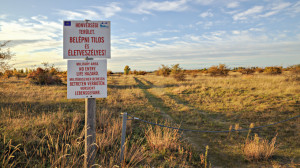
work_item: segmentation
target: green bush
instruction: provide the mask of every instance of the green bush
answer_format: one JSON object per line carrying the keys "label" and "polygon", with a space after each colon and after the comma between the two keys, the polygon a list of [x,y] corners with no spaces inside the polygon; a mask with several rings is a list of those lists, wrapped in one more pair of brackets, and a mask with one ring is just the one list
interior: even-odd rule
{"label": "green bush", "polygon": [[211,76],[227,76],[229,71],[229,70],[226,66],[225,64],[219,64],[219,66],[211,66],[208,70],[208,74],[209,72]]}

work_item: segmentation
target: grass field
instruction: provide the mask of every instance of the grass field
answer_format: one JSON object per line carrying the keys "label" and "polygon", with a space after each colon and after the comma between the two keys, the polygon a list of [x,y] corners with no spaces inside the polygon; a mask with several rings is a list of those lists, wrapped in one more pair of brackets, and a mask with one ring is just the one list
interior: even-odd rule
{"label": "grass field", "polygon": [[[96,160],[97,165],[105,167],[210,167],[300,167],[299,118],[280,124],[250,132],[212,133],[201,133],[181,132],[165,128],[153,127],[136,120],[128,120],[125,158],[125,162],[119,163],[121,131],[121,124],[120,112],[126,112],[142,119],[167,125],[189,129],[206,130],[228,130],[232,128],[248,128],[252,122],[255,126],[265,125],[280,121],[300,114],[300,83],[297,79],[287,73],[272,76],[263,74],[259,74],[244,76],[233,73],[226,77],[213,77],[200,74],[196,77],[188,76],[186,80],[179,82],[170,77],[157,76],[152,74],[144,75],[113,75],[108,77],[108,97],[104,99],[97,99],[97,113],[96,142],[98,146]],[[57,86],[39,86],[28,83],[25,78],[17,79],[11,78],[0,81],[0,167],[82,167],[84,150],[84,100],[78,99],[67,100],[66,95],[67,89],[65,85]],[[267,159],[251,161],[247,160],[244,148],[246,141],[253,138],[255,134],[269,142],[277,135],[276,139],[274,155]]]}

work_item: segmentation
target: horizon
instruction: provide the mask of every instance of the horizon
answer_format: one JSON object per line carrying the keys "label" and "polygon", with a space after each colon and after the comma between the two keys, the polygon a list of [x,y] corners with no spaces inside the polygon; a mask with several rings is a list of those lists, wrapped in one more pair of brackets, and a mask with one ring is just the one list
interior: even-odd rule
{"label": "horizon", "polygon": [[226,1],[207,0],[144,1],[102,1],[88,0],[84,2],[78,1],[42,1],[32,0],[28,1],[10,1],[2,2],[0,9],[0,42],[11,40],[8,46],[15,55],[10,62],[17,69],[32,68],[42,66],[42,62],[53,64],[61,70],[66,70],[67,60],[63,60],[63,20],[104,20],[111,21],[111,59],[108,59],[108,69],[114,72],[122,72],[126,64],[133,70],[152,71],[156,70],[163,64],[168,66],[178,64],[185,69],[197,69],[208,68],[213,65],[224,64],[231,68],[236,67],[257,67],[278,66],[287,67],[300,63],[300,1],[287,0],[265,1],[234,0]]}

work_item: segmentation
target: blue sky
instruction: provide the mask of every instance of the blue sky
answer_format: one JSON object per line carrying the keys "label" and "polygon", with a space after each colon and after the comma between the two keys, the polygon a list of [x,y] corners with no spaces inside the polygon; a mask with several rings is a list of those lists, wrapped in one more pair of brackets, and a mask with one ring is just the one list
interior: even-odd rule
{"label": "blue sky", "polygon": [[12,61],[14,67],[19,68],[38,66],[43,62],[54,64],[62,70],[66,70],[67,60],[63,60],[62,43],[63,37],[62,33],[63,25],[62,20],[111,20],[111,58],[108,62],[108,69],[115,71],[122,71],[125,65],[129,65],[131,69],[142,70],[156,70],[161,64],[170,65],[179,63],[184,69],[204,68],[223,63],[231,67],[244,66],[288,66],[300,63],[300,0],[184,0],[154,1],[132,0],[124,1],[88,0],[83,1],[75,0],[25,0],[1,0],[0,13],[0,41],[12,40],[9,46],[16,55]]}

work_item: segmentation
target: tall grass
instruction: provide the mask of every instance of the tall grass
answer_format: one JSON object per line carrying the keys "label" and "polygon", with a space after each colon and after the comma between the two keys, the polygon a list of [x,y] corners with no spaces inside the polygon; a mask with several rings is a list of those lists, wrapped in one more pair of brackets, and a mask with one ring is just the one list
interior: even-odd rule
{"label": "tall grass", "polygon": [[245,158],[250,161],[266,160],[270,158],[274,153],[277,149],[277,146],[275,145],[277,136],[277,134],[270,142],[266,139],[260,138],[256,133],[255,135],[252,139],[248,140],[247,139],[243,150]]}
{"label": "tall grass", "polygon": [[[213,77],[199,73],[197,77],[187,76],[185,81],[177,81],[171,77],[157,76],[150,74],[143,76],[133,76],[129,75],[119,76],[114,74],[108,77],[108,97],[104,99],[97,99],[97,124],[96,141],[97,147],[96,164],[103,167],[205,167],[209,167],[208,159],[214,164],[232,167],[238,163],[245,167],[244,157],[244,148],[240,149],[241,144],[245,144],[245,137],[250,147],[251,142],[255,139],[242,133],[229,139],[223,134],[192,134],[182,135],[178,132],[162,128],[150,127],[136,121],[127,121],[127,135],[124,162],[119,161],[120,151],[121,123],[120,112],[127,112],[137,117],[161,123],[165,120],[161,112],[162,111],[171,116],[175,122],[185,128],[208,130],[221,130],[226,129],[231,125],[232,130],[235,126],[245,128],[252,122],[258,126],[285,119],[299,113],[299,80],[287,80],[288,76],[284,74],[274,76],[262,74],[255,74],[251,76],[243,76],[238,73],[230,74],[226,77]],[[10,78],[0,82],[0,149],[1,167],[82,167],[84,150],[84,100],[66,100],[66,86],[37,86],[26,82],[23,78],[18,79]],[[275,147],[277,157],[292,158],[297,155],[299,137],[296,133],[297,121],[291,121],[284,124],[261,130],[260,137],[268,137],[270,132],[278,130],[280,136],[276,137],[276,141],[284,145],[280,150]],[[199,147],[195,151],[188,142],[187,137],[195,140],[194,146]],[[205,155],[205,148],[209,144],[209,156]],[[259,137],[258,143],[263,144],[263,139]],[[279,160],[281,165],[287,162]],[[268,142],[269,149],[272,143]],[[256,147],[251,147],[253,152]]]}
{"label": "tall grass", "polygon": [[156,126],[154,128],[151,126],[149,126],[145,133],[147,141],[152,150],[165,151],[166,149],[171,150],[176,150],[179,145],[180,145],[179,141],[180,135],[178,131],[179,130],[173,130],[165,127],[163,128]]}

